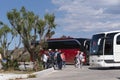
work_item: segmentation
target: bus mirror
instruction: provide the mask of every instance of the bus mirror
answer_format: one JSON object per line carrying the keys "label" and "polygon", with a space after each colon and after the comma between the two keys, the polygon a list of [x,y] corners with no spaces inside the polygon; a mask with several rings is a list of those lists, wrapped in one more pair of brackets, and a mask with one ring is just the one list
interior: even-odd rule
{"label": "bus mirror", "polygon": [[101,37],[98,41],[98,45],[100,45],[101,39]]}

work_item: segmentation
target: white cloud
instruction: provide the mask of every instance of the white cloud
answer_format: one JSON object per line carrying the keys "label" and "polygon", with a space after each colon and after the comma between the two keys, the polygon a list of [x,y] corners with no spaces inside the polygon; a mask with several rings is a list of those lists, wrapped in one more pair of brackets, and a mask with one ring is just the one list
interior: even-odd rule
{"label": "white cloud", "polygon": [[120,2],[120,0],[101,0],[103,4],[104,3],[107,5],[118,5]]}
{"label": "white cloud", "polygon": [[74,31],[74,30],[79,32],[80,31],[87,31],[85,32],[92,31],[102,31],[111,30],[115,30],[120,28],[120,8],[119,10],[120,4],[120,0],[52,0],[52,1],[57,7],[58,12],[64,12],[64,14],[60,14],[65,16],[58,18],[59,23],[58,24],[60,23],[61,27],[62,25],[64,29],[66,31]]}

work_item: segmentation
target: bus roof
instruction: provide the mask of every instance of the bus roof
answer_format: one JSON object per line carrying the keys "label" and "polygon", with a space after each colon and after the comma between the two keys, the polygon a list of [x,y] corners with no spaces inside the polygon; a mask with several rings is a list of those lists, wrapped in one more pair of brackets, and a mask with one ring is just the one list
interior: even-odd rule
{"label": "bus roof", "polygon": [[96,33],[97,34],[103,34],[114,33],[118,33],[116,32],[120,33],[120,30],[115,30],[117,31],[110,31],[106,32],[108,31],[104,32]]}
{"label": "bus roof", "polygon": [[50,41],[66,41],[77,40],[81,39],[82,40],[90,40],[87,38],[54,38],[46,40],[49,42]]}

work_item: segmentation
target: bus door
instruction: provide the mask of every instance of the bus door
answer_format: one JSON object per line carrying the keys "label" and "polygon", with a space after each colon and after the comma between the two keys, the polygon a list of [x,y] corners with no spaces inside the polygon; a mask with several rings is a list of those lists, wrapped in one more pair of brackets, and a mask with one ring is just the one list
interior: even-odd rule
{"label": "bus door", "polygon": [[114,56],[114,61],[116,62],[120,62],[120,33],[119,33],[115,35],[114,38],[114,45],[113,43],[114,47],[113,46],[114,50],[113,48]]}

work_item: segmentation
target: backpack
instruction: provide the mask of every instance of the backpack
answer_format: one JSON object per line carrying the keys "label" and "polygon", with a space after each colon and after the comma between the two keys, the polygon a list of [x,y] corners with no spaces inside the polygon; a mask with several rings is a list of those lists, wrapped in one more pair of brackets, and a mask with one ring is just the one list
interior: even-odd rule
{"label": "backpack", "polygon": [[57,55],[57,61],[62,61],[61,54],[59,52]]}

